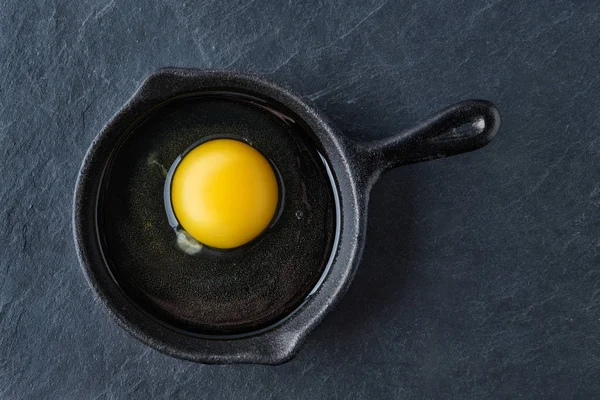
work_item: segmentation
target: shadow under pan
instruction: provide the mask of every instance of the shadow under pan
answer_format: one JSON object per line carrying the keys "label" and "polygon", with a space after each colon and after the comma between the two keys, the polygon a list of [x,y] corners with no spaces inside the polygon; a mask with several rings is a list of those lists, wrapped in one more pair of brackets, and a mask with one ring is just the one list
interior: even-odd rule
{"label": "shadow under pan", "polygon": [[[153,110],[130,129],[115,148],[103,174],[96,216],[103,255],[114,278],[130,300],[144,312],[170,327],[193,334],[226,335],[250,333],[270,326],[283,319],[300,306],[314,289],[326,271],[337,229],[336,218],[337,207],[329,168],[315,147],[310,131],[282,106],[247,94],[220,91],[200,93],[174,99]],[[278,220],[270,229],[249,245],[224,257],[216,257],[209,254],[188,255],[178,247],[175,233],[168,221],[163,198],[165,179],[171,164],[192,144],[212,136],[237,138],[250,144],[267,157],[278,170],[285,192],[283,206]]]}

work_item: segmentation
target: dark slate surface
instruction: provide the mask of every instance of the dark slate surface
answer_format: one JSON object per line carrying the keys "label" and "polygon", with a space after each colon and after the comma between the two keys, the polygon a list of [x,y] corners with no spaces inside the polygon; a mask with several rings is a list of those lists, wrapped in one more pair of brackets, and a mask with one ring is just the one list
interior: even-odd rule
{"label": "dark slate surface", "polygon": [[[244,398],[248,399],[315,398],[589,398],[600,393],[600,121],[600,6],[597,1],[524,2],[519,0],[442,2],[430,0],[292,1],[206,1],[163,4],[117,1],[7,0],[0,9],[0,398]],[[95,301],[76,260],[70,227],[72,191],[80,162],[92,138],[150,71],[164,66],[243,69],[264,74],[308,96],[354,138],[382,137],[396,132],[448,104],[466,98],[486,98],[499,104],[504,124],[496,141],[483,151],[392,171],[374,188],[364,261],[350,290],[335,312],[313,333],[296,359],[282,366],[202,366],[171,358],[149,349],[120,330]]]}

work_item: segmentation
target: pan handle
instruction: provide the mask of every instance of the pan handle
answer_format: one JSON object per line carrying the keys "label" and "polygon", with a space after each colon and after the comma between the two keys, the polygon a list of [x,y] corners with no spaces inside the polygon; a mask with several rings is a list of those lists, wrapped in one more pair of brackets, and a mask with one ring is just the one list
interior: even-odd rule
{"label": "pan handle", "polygon": [[444,109],[437,114],[412,128],[392,137],[370,142],[364,142],[359,145],[361,158],[366,155],[370,160],[372,165],[371,172],[376,176],[387,170],[398,166],[436,159],[471,151],[482,147],[489,143],[499,130],[500,122],[500,114],[496,107],[490,102],[483,100],[468,100],[456,104]]}

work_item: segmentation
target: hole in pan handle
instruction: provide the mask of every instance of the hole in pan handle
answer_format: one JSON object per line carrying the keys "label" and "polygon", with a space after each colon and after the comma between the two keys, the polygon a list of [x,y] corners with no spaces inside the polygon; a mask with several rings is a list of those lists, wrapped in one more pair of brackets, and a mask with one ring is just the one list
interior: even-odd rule
{"label": "hole in pan handle", "polygon": [[468,100],[453,105],[444,109],[434,116],[399,134],[388,138],[360,144],[361,149],[359,153],[363,158],[366,154],[371,160],[373,166],[372,173],[382,172],[398,166],[436,159],[471,151],[482,147],[489,143],[497,133],[500,125],[500,115],[498,110],[491,102],[483,100]]}

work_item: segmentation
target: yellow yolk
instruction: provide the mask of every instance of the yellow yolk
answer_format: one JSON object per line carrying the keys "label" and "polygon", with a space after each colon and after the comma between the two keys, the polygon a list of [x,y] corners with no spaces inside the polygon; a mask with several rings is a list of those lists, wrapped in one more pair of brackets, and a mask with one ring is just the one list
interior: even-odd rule
{"label": "yellow yolk", "polygon": [[202,244],[221,249],[229,249],[244,245],[255,238],[267,228],[274,216],[279,200],[277,179],[271,165],[261,153],[249,145],[237,140],[227,139],[217,139],[203,143],[184,156],[173,175],[171,189],[171,200],[174,213],[183,229]]}

